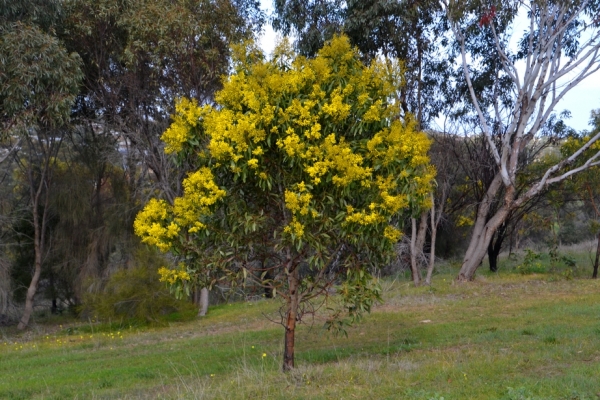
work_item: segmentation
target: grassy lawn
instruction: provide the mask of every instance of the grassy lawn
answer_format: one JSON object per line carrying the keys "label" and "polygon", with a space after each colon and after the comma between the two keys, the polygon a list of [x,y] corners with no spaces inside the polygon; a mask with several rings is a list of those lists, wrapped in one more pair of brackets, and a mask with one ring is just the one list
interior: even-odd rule
{"label": "grassy lawn", "polygon": [[138,328],[124,324],[101,325],[64,320],[62,326],[43,324],[24,334],[0,329],[0,399],[107,399],[136,398],[301,399],[305,398],[326,399],[597,399],[600,395],[600,282],[583,278],[589,269],[555,267],[542,274],[519,274],[515,268],[518,263],[505,260],[500,273],[492,274],[482,271],[475,283],[454,284],[455,270],[449,267],[435,278],[432,287],[414,288],[406,279],[384,280],[385,301],[359,324],[349,328],[347,337],[335,337],[322,331],[323,315],[318,315],[300,327],[297,337],[297,369],[288,375],[280,372],[283,336],[282,328],[268,321],[263,315],[277,315],[277,300],[238,303],[211,308],[209,315],[203,319],[162,328]]}

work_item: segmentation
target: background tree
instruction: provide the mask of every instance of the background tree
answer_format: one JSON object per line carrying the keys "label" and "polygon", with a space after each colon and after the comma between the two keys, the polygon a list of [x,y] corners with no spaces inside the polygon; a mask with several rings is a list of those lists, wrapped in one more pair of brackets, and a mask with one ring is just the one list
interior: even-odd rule
{"label": "background tree", "polygon": [[[597,278],[600,260],[600,225],[598,221],[600,217],[600,198],[598,176],[598,167],[596,166],[580,173],[572,179],[561,182],[560,188],[561,192],[566,192],[584,204],[585,208],[584,213],[589,217],[588,228],[596,237],[597,242],[595,258],[593,264],[592,278]],[[584,132],[580,135],[572,135],[561,145],[561,153],[564,155],[572,154],[576,149],[580,148],[591,140],[600,130],[600,112],[597,110],[592,112],[591,124],[595,127],[589,132]],[[597,142],[587,150],[583,158],[584,159],[593,157],[600,147]],[[582,164],[581,160],[578,165]]]}
{"label": "background tree", "polygon": [[[23,330],[28,324],[33,308],[33,303],[42,270],[48,214],[48,204],[51,191],[53,170],[63,140],[71,109],[81,77],[79,56],[68,53],[53,33],[53,17],[58,14],[59,3],[50,2],[46,4],[31,2],[32,9],[23,8],[28,2],[17,4],[11,2],[6,4],[0,17],[0,73],[0,99],[3,130],[8,136],[7,140],[17,140],[24,149],[24,157],[19,157],[18,162],[29,191],[29,202],[35,255],[31,281],[27,293],[24,312],[18,327]],[[54,12],[38,20],[38,12],[45,12],[50,7]]]}
{"label": "background tree", "polygon": [[[296,322],[327,298],[327,290],[341,273],[346,278],[340,289],[343,307],[355,317],[368,310],[380,294],[368,271],[384,260],[402,233],[393,226],[394,218],[403,212],[427,205],[434,172],[427,162],[428,138],[416,130],[414,121],[397,119],[400,111],[392,96],[398,84],[393,78],[399,71],[389,71],[390,63],[376,61],[366,68],[345,37],[336,37],[322,49],[314,59],[306,59],[293,53],[285,43],[277,49],[273,59],[265,62],[261,53],[252,46],[238,49],[234,72],[217,96],[218,107],[199,107],[196,102],[184,99],[179,102],[173,124],[163,135],[167,151],[186,157],[190,153],[196,154],[197,169],[183,181],[184,195],[175,199],[172,207],[164,201],[152,199],[137,217],[134,228],[145,242],[179,254],[183,262],[177,270],[162,269],[163,278],[179,291],[200,280],[211,283],[222,277],[229,282],[244,278],[257,283],[284,300],[281,310],[281,322],[285,329],[284,371],[294,368],[294,339]],[[328,323],[333,327],[342,323],[339,310]]]}
{"label": "background tree", "polygon": [[[254,36],[260,27],[263,17],[255,1],[122,1],[107,0],[91,2],[86,0],[48,1],[31,0],[16,1],[4,0],[0,7],[0,21],[2,56],[0,99],[1,144],[0,157],[5,163],[19,161],[21,166],[35,168],[34,184],[42,184],[41,201],[45,205],[49,178],[60,191],[49,190],[48,207],[36,207],[41,212],[48,212],[52,223],[45,231],[45,242],[52,242],[52,248],[46,248],[42,279],[42,285],[54,302],[77,305],[87,290],[101,291],[113,271],[128,266],[137,245],[132,233],[133,217],[145,199],[158,193],[171,201],[182,192],[181,182],[189,166],[184,162],[175,163],[164,155],[159,137],[166,127],[177,96],[186,96],[209,104],[230,66],[229,46],[233,43]],[[32,220],[36,214],[22,212],[19,206],[4,208],[7,226],[19,227],[23,233],[29,229],[16,219],[29,215]],[[42,145],[51,146],[48,174],[36,164],[25,161],[28,157],[39,161]],[[17,242],[5,244],[20,248],[15,254],[33,252],[34,243],[21,236]],[[18,184],[24,189],[30,186],[21,172]],[[22,268],[15,274],[23,278],[34,273]],[[12,258],[12,270],[19,269],[18,260]],[[73,59],[77,64],[77,77],[72,74]]]}
{"label": "background tree", "polygon": [[[470,243],[465,255],[458,280],[472,280],[482,260],[493,236],[512,211],[520,207],[547,187],[593,165],[600,153],[594,155],[579,167],[571,168],[572,163],[579,158],[600,135],[546,170],[521,194],[517,193],[519,162],[523,152],[532,141],[539,137],[540,131],[552,114],[555,106],[568,91],[600,68],[598,56],[600,32],[596,18],[598,9],[595,2],[587,1],[562,2],[558,1],[505,2],[501,4],[444,2],[444,6],[460,55],[464,78],[479,126],[488,144],[489,157],[495,164],[498,171],[479,205]],[[512,53],[508,45],[511,25],[520,10],[527,13],[529,25],[519,43],[518,52]],[[495,65],[495,78],[486,83],[477,80],[478,75],[471,72],[475,65]],[[505,193],[500,207],[492,216],[488,217],[496,196],[502,189]],[[484,57],[480,50],[483,44],[496,50]],[[516,67],[519,60],[525,63],[524,72]]]}
{"label": "background tree", "polygon": [[[164,154],[159,136],[168,126],[169,116],[174,110],[175,97],[184,96],[195,99],[201,104],[211,103],[215,92],[221,85],[221,77],[230,70],[230,44],[255,36],[262,23],[262,15],[255,1],[152,1],[140,0],[124,2],[113,0],[98,1],[72,0],[66,3],[67,18],[61,34],[68,46],[79,53],[83,59],[85,76],[83,89],[79,94],[74,116],[78,124],[74,149],[80,158],[78,162],[92,172],[98,192],[93,198],[103,198],[99,192],[107,188],[99,183],[108,181],[106,174],[120,164],[127,182],[129,204],[119,206],[125,216],[121,227],[130,227],[139,204],[158,193],[170,203],[182,192],[181,182],[191,167],[183,158],[176,163]],[[123,247],[136,248],[127,228],[121,229],[122,235],[115,235],[115,224],[110,228],[114,209],[103,212],[95,206],[94,220],[87,223],[97,227],[90,230],[82,249],[87,255],[83,263],[84,276],[95,275],[93,291],[102,288],[97,283],[108,267],[110,254],[127,254]],[[118,149],[123,158],[120,163],[104,161],[103,154],[110,154]],[[98,153],[100,143],[104,146],[103,153]],[[124,266],[129,258],[124,256]]]}
{"label": "background tree", "polygon": [[[262,25],[262,15],[255,1],[166,1],[137,0],[125,2],[114,0],[91,1],[83,0],[69,0],[67,4],[67,19],[63,33],[65,42],[83,58],[85,75],[84,88],[78,98],[77,118],[85,124],[93,123],[102,125],[104,133],[119,133],[122,145],[126,146],[127,166],[134,169],[141,162],[145,181],[152,181],[170,203],[181,191],[180,184],[187,171],[185,164],[176,166],[164,155],[159,137],[168,125],[170,115],[174,110],[175,99],[182,96],[195,99],[201,104],[211,103],[215,90],[221,87],[221,77],[229,72],[230,44],[253,37]],[[136,174],[130,174],[132,189],[136,184]]]}

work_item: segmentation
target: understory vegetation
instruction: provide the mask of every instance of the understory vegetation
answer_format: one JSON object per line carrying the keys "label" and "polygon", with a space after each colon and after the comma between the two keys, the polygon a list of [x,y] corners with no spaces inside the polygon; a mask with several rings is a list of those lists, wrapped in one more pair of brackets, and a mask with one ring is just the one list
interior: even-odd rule
{"label": "understory vegetation", "polygon": [[455,279],[458,264],[444,263],[430,287],[413,287],[408,275],[382,279],[383,301],[360,323],[346,329],[347,335],[334,336],[323,332],[324,313],[318,312],[297,329],[297,367],[288,374],[280,374],[280,362],[283,346],[278,327],[264,318],[265,314],[274,318],[280,304],[277,299],[263,299],[222,304],[213,308],[205,318],[184,322],[169,322],[167,327],[150,327],[125,320],[97,323],[92,316],[86,324],[66,316],[36,316],[35,329],[19,334],[15,328],[0,328],[0,397],[10,399],[47,399],[84,398],[89,399],[188,398],[192,399],[307,398],[511,399],[595,399],[598,393],[597,375],[600,358],[600,281],[587,279],[590,262],[588,249],[582,245],[560,251],[562,255],[574,261],[570,266],[561,262],[553,266],[550,254],[541,253],[535,261],[540,263],[537,273],[526,272],[522,266],[532,258],[526,253],[500,259],[500,273],[482,272],[472,284],[456,284]]}

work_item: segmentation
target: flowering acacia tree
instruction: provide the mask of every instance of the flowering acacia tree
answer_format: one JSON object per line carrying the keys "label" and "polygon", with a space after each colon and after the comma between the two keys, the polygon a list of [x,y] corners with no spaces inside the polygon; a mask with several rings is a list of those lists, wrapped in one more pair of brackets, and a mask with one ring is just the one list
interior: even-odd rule
{"label": "flowering acacia tree", "polygon": [[434,171],[427,156],[429,141],[410,118],[400,121],[398,103],[392,100],[401,72],[389,62],[377,61],[365,68],[345,37],[337,37],[325,46],[313,60],[297,56],[286,43],[281,44],[270,61],[264,61],[262,54],[253,45],[235,49],[235,70],[216,97],[218,107],[200,106],[186,98],[179,101],[173,123],[163,136],[165,151],[185,160],[193,159],[198,168],[183,181],[184,195],[176,199],[172,206],[162,200],[152,199],[135,220],[135,231],[145,242],[180,255],[186,264],[175,270],[162,270],[162,279],[176,287],[185,289],[191,284],[211,284],[222,278],[232,283],[251,280],[269,293],[282,299],[281,322],[285,329],[284,370],[294,368],[294,335],[296,322],[327,300],[327,290],[341,273],[346,277],[340,288],[341,305],[328,322],[331,328],[342,324],[341,310],[348,310],[352,318],[358,317],[378,299],[380,291],[368,271],[387,258],[401,233],[394,225],[394,217],[427,204]]}

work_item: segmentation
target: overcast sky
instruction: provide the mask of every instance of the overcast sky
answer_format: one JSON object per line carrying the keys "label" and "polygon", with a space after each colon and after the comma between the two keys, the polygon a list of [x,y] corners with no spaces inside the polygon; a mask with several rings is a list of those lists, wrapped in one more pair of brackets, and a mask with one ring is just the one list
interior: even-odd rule
{"label": "overcast sky", "polygon": [[[600,72],[591,76],[567,93],[563,99],[556,106],[555,111],[559,113],[564,110],[571,110],[572,116],[568,123],[577,130],[589,129],[590,112],[595,109],[600,109]],[[277,36],[274,32],[271,26],[267,24],[260,38],[260,44],[266,55],[271,53],[277,40]],[[272,0],[261,0],[261,5],[263,9],[270,13],[272,9]],[[518,25],[514,32],[519,33]]]}

